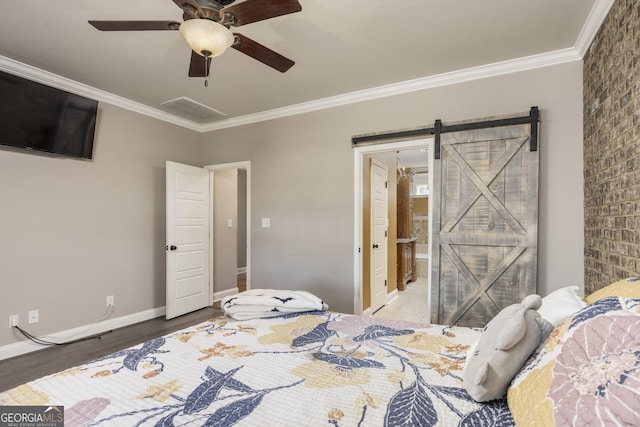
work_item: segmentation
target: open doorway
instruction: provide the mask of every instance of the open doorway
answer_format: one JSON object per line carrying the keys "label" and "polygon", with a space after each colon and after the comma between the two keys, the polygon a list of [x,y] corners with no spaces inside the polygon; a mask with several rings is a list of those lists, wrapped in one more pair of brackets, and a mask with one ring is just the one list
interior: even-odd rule
{"label": "open doorway", "polygon": [[427,280],[428,276],[429,244],[429,219],[430,181],[428,147],[416,149],[398,150],[397,154],[399,174],[404,176],[408,180],[409,192],[409,232],[407,236],[398,236],[401,237],[414,239],[414,265],[412,277]]}
{"label": "open doorway", "polygon": [[251,215],[251,166],[250,161],[206,166],[211,173],[212,227],[211,249],[212,259],[212,280],[213,286],[212,303],[219,301],[225,297],[250,288],[251,280]]}
{"label": "open doorway", "polygon": [[[355,183],[354,196],[355,210],[355,245],[358,252],[354,267],[354,312],[358,314],[371,314],[371,285],[369,272],[371,251],[370,223],[367,219],[369,214],[370,198],[368,183],[370,159],[382,161],[391,166],[389,174],[389,197],[388,240],[389,261],[387,281],[387,302],[391,301],[404,291],[404,284],[420,277],[427,288],[430,281],[429,275],[431,269],[429,256],[430,240],[428,199],[431,180],[428,172],[432,166],[432,138],[414,140],[354,148],[354,157]],[[398,178],[402,171],[411,173],[411,187],[408,194],[409,198],[406,202],[412,205],[410,216],[404,217],[409,223],[410,235],[398,240],[399,227],[404,227],[398,217],[397,203],[401,196],[397,191]],[[416,260],[412,266],[414,276],[404,276],[407,258]],[[424,299],[424,312],[429,313],[429,298],[427,293]]]}

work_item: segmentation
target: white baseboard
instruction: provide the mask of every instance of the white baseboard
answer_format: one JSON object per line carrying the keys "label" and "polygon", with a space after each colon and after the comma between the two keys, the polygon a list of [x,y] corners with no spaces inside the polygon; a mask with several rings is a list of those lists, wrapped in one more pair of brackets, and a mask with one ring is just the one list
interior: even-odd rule
{"label": "white baseboard", "polygon": [[213,296],[214,302],[215,302],[219,301],[228,296],[237,294],[240,290],[236,287],[222,291],[216,292],[215,291]]}
{"label": "white baseboard", "polygon": [[[100,322],[58,332],[47,335],[39,338],[63,342],[69,340],[76,340],[134,324],[159,317],[164,316],[166,311],[165,306],[156,308],[111,319],[108,319]],[[0,360],[2,360],[43,349],[48,346],[39,345],[27,340],[26,341],[0,346]]]}
{"label": "white baseboard", "polygon": [[387,298],[386,303],[388,304],[390,303],[397,298],[398,298],[399,294],[399,290],[395,289],[393,291],[387,294]]}
{"label": "white baseboard", "polygon": [[[398,298],[399,294],[397,289],[396,289],[391,292],[387,294],[386,300],[386,304],[390,303],[397,298]],[[371,307],[366,308],[368,309],[363,310],[361,315],[364,316],[369,316],[373,314],[374,313]]]}

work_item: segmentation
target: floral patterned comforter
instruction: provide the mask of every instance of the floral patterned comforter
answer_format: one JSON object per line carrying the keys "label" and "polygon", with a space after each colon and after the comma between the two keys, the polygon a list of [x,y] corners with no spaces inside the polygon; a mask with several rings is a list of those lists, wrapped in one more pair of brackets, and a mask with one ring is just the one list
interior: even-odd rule
{"label": "floral patterned comforter", "polygon": [[546,342],[532,357],[530,361],[514,379],[508,392],[508,400],[513,416],[520,426],[554,425],[565,426],[640,426],[640,298],[627,298],[616,296],[608,296],[594,302],[576,313],[557,327]]}
{"label": "floral patterned comforter", "polygon": [[148,425],[153,426],[325,426],[512,426],[513,421],[505,400],[479,404],[472,400],[462,386],[461,376],[468,348],[481,333],[474,329],[410,323],[327,312],[317,312],[266,319],[239,321],[217,318],[62,372],[42,378],[0,394],[0,405],[64,405],[66,426]]}

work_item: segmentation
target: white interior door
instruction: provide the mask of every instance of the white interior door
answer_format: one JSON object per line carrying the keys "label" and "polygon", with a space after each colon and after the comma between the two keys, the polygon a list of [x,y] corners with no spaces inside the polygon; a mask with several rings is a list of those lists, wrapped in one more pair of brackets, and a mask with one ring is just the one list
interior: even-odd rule
{"label": "white interior door", "polygon": [[387,292],[387,238],[388,216],[388,194],[387,189],[388,169],[385,164],[374,159],[371,159],[371,217],[370,221],[371,227],[371,242],[372,246],[370,254],[371,277],[371,307],[372,311],[376,311],[386,304]]}
{"label": "white interior door", "polygon": [[170,319],[207,306],[210,302],[210,177],[209,171],[201,168],[166,161],[166,264],[167,268],[166,287],[166,318]]}

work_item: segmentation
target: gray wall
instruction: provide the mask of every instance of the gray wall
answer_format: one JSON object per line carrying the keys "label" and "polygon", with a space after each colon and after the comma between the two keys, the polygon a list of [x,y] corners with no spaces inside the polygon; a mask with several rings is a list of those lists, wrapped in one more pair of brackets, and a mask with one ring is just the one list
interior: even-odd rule
{"label": "gray wall", "polygon": [[[354,154],[350,144],[352,135],[430,125],[439,118],[446,122],[525,112],[533,105],[540,106],[542,119],[540,142],[539,265],[539,293],[544,295],[555,289],[572,284],[583,286],[582,104],[582,62],[576,62],[405,94],[238,127],[218,130],[203,135],[203,163],[210,164],[251,160],[252,164],[252,267],[252,288],[306,289],[319,295],[329,303],[331,309],[344,312],[353,312],[353,268],[357,250],[354,246]],[[260,228],[261,217],[271,217],[271,228]]]}
{"label": "gray wall", "polygon": [[238,226],[237,229],[238,233],[237,240],[237,268],[246,268],[247,260],[246,254],[247,248],[247,222],[246,218],[247,214],[247,171],[243,169],[238,169],[238,192],[237,197],[238,203],[237,222]]}
{"label": "gray wall", "polygon": [[[38,336],[89,324],[101,318],[105,311],[107,295],[115,295],[115,317],[165,306],[165,161],[170,160],[190,164],[199,164],[200,137],[198,133],[115,107],[100,103],[93,161],[73,160],[0,150],[0,195],[2,202],[0,213],[0,284],[2,296],[0,300],[0,346],[19,340],[8,326],[8,315],[20,314],[20,324]],[[27,326],[27,310],[39,309],[40,323]]]}
{"label": "gray wall", "polygon": [[[239,224],[238,219],[238,170],[234,169],[214,171],[213,233],[214,237],[214,292],[220,292],[237,287],[237,253]],[[228,221],[232,221],[232,226],[228,227]]]}

